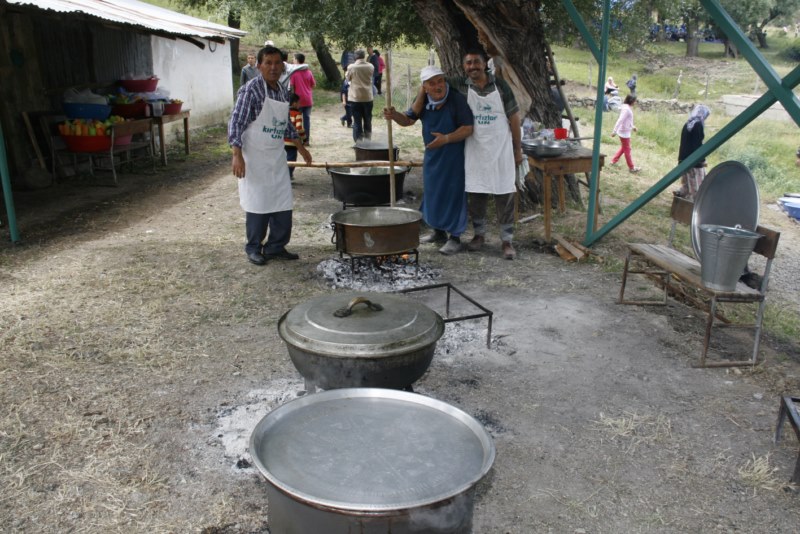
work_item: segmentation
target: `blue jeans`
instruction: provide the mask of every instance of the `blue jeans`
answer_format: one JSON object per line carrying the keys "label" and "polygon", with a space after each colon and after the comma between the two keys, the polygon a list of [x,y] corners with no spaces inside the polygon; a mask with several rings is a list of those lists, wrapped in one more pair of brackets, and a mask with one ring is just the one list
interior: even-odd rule
{"label": "blue jeans", "polygon": [[[296,146],[284,145],[286,154],[287,162],[296,162],[297,160],[298,151]],[[294,167],[289,166],[290,179],[294,179],[293,178]]]}
{"label": "blue jeans", "polygon": [[305,107],[301,107],[300,110],[302,113],[303,121],[303,125],[305,132],[305,144],[310,144],[310,120],[311,106],[307,106]]}
{"label": "blue jeans", "polygon": [[356,143],[359,139],[363,138],[370,139],[372,130],[371,123],[372,119],[373,101],[367,102],[350,102],[353,116],[353,138]]}

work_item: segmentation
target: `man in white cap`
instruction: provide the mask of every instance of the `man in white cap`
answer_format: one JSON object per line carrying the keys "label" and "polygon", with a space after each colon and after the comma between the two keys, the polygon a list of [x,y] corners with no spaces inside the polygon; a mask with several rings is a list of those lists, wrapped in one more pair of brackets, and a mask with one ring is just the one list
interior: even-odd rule
{"label": "man in white cap", "polygon": [[423,163],[423,178],[424,194],[420,210],[426,223],[434,229],[433,233],[420,239],[421,242],[445,242],[439,251],[447,256],[463,250],[460,238],[467,226],[467,210],[465,186],[464,140],[472,134],[474,119],[465,97],[456,91],[451,91],[440,68],[435,66],[428,66],[422,69],[420,77],[427,102],[418,114],[410,109],[404,114],[398,112],[393,108],[384,108],[384,117],[402,126],[409,126],[421,119],[423,124],[422,132],[426,150]]}

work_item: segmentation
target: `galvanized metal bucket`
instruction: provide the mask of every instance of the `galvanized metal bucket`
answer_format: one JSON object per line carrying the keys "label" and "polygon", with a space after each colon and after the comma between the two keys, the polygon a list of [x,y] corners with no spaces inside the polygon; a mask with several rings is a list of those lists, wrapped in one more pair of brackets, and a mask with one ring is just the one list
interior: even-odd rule
{"label": "galvanized metal bucket", "polygon": [[761,235],[754,232],[737,227],[733,228],[724,226],[708,224],[700,224],[701,264],[701,280],[704,286],[717,291],[734,291],[738,281],[745,269],[750,256],[757,242]]}

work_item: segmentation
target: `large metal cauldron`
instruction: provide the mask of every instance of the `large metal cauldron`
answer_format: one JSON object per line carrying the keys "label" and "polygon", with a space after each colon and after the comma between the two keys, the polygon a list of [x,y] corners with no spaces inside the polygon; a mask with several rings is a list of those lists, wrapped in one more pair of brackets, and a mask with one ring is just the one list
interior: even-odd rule
{"label": "large metal cauldron", "polygon": [[286,342],[289,355],[296,368],[305,379],[307,389],[312,393],[318,386],[324,389],[352,387],[373,387],[404,388],[410,386],[425,373],[431,363],[437,342],[444,332],[444,322],[440,315],[423,304],[405,297],[382,293],[346,293],[321,296],[299,304],[280,318],[278,325],[279,336]]}
{"label": "large metal cauldron", "polygon": [[258,469],[268,481],[269,519],[270,531],[276,534],[350,534],[471,533],[475,486],[490,470],[496,454],[490,437],[477,420],[453,406],[421,395],[388,389],[355,388],[334,390],[299,398],[274,409],[258,423],[250,439],[250,453]]}
{"label": "large metal cauldron", "polygon": [[[368,167],[355,167],[332,168],[328,171],[332,179],[334,198],[340,201],[345,205],[358,206],[370,206],[387,205],[391,203],[390,194],[390,166]],[[399,166],[394,166],[395,180],[395,200],[403,197],[404,178],[411,167]]]}
{"label": "large metal cauldron", "polygon": [[374,256],[398,254],[416,249],[419,245],[419,234],[422,215],[419,211],[407,208],[391,207],[360,207],[341,211],[331,215],[334,226],[334,234],[332,238],[338,251],[346,254]]}
{"label": "large metal cauldron", "polygon": [[[389,152],[388,143],[374,141],[360,140],[353,146],[355,153],[356,161],[363,161],[374,160],[383,161],[389,161]],[[395,144],[394,149],[394,157],[392,161],[399,161],[399,149]]]}

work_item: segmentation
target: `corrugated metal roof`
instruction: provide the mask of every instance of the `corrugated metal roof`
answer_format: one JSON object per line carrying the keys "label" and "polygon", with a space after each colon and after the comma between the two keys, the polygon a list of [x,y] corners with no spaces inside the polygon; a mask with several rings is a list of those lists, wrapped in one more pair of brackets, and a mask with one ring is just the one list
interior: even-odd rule
{"label": "corrugated metal roof", "polygon": [[9,4],[34,6],[40,9],[64,13],[81,13],[117,23],[145,28],[150,30],[172,34],[210,38],[241,38],[246,32],[179,13],[156,6],[135,0],[6,0]]}

